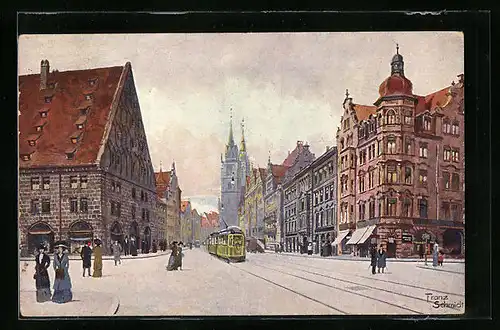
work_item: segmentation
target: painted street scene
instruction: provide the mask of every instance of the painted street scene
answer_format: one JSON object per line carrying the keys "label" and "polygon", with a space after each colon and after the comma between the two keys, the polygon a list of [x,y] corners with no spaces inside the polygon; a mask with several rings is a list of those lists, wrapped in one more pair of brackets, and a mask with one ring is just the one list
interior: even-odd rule
{"label": "painted street scene", "polygon": [[465,264],[464,39],[459,32],[325,32],[317,33],[254,33],[23,35],[19,36],[19,220],[19,312],[22,317],[113,316],[322,315],[459,315],[465,312]]}

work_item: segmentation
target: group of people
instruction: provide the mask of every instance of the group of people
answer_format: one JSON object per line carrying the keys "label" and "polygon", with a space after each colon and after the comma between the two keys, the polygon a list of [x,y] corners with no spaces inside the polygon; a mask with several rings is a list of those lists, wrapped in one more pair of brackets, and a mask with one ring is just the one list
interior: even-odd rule
{"label": "group of people", "polygon": [[371,254],[371,268],[372,274],[376,274],[376,268],[378,268],[378,273],[382,272],[383,274],[386,267],[386,260],[387,256],[385,251],[384,250],[382,245],[381,244],[378,250],[374,247],[376,246],[372,247]]}
{"label": "group of people", "polygon": [[182,260],[183,256],[184,256],[182,252],[183,244],[182,242],[177,243],[176,241],[172,242],[172,243],[170,247],[171,248],[171,252],[167,266],[167,271],[178,270],[178,269],[182,270]]}

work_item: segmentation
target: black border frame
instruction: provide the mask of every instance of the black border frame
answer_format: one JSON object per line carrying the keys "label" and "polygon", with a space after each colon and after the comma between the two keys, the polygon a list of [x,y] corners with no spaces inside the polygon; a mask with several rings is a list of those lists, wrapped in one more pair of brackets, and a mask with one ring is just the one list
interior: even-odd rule
{"label": "black border frame", "polygon": [[[17,122],[16,111],[10,110],[17,107],[17,35],[28,33],[117,33],[202,32],[276,32],[343,31],[463,31],[465,36],[465,59],[466,185],[466,259],[466,314],[462,317],[391,317],[387,316],[299,317],[206,317],[202,319],[189,317],[159,319],[155,317],[78,318],[67,320],[52,320],[48,322],[34,319],[18,320],[17,306],[12,303],[20,301],[17,286],[9,286],[13,292],[4,298],[12,310],[8,323],[16,328],[30,329],[34,327],[49,328],[80,328],[89,327],[96,328],[114,326],[121,328],[127,324],[136,327],[143,320],[148,322],[148,326],[190,328],[213,328],[255,326],[291,326],[295,320],[302,326],[373,327],[395,328],[429,326],[428,320],[433,320],[432,327],[456,326],[460,319],[465,321],[467,325],[478,325],[477,320],[487,320],[492,318],[491,281],[491,200],[492,196],[491,159],[491,71],[490,38],[491,16],[489,11],[443,11],[430,14],[399,12],[319,12],[290,12],[255,12],[220,12],[134,13],[93,13],[85,12],[54,14],[0,14],[0,20],[6,29],[2,29],[2,68],[14,70],[2,82],[1,103],[5,103],[2,113],[8,120],[2,122],[6,127],[2,131],[12,147],[10,156],[16,161],[4,164],[1,188],[7,196],[14,197],[12,187],[17,188],[17,130],[11,122]],[[9,247],[5,252],[14,263],[12,269],[18,269],[17,240],[17,198],[8,205],[7,225]],[[17,283],[19,274],[7,270],[13,282]]]}

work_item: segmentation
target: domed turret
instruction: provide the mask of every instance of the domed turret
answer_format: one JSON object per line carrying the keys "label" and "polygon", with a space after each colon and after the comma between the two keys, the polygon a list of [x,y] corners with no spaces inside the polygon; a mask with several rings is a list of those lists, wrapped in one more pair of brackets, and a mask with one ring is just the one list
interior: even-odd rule
{"label": "domed turret", "polygon": [[381,97],[392,95],[413,95],[412,87],[412,82],[404,76],[404,65],[403,56],[399,54],[399,46],[397,46],[397,53],[393,57],[391,61],[391,76],[384,80],[381,84],[379,88],[379,93]]}

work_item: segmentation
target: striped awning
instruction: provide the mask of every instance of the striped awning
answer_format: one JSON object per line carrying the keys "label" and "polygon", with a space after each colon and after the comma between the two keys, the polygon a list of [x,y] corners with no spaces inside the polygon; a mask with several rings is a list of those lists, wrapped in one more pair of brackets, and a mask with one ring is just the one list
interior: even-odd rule
{"label": "striped awning", "polygon": [[345,231],[340,231],[338,235],[334,241],[332,243],[333,245],[337,245],[340,244],[343,239],[348,235],[349,231],[350,230],[343,230]]}
{"label": "striped awning", "polygon": [[367,227],[364,227],[366,228],[356,229],[352,235],[351,239],[345,244],[347,245],[353,245],[358,244],[358,243],[361,239],[365,233],[367,229]]}
{"label": "striped awning", "polygon": [[376,227],[376,225],[372,225],[367,228],[365,232],[361,238],[357,243],[357,244],[361,244],[365,243],[367,239],[371,236]]}

